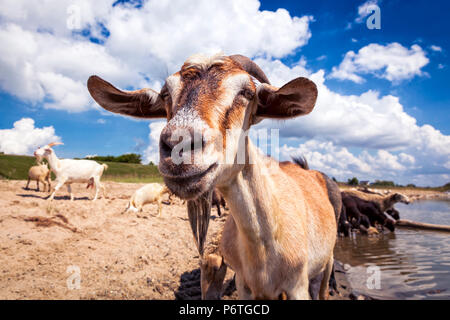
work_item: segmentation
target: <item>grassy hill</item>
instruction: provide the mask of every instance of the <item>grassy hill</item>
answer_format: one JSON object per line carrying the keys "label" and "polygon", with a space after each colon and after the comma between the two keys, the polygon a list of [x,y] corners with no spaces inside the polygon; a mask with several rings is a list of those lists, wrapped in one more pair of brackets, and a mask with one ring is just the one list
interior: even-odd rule
{"label": "grassy hill", "polygon": [[[103,162],[108,165],[108,169],[103,175],[102,180],[106,180],[120,182],[144,183],[157,182],[162,182],[162,179],[156,166],[152,165],[147,165],[113,162]],[[0,155],[0,179],[25,180],[28,178],[28,171],[30,167],[36,164],[36,161],[34,157],[27,156],[7,155]],[[56,178],[52,173],[52,179]]]}

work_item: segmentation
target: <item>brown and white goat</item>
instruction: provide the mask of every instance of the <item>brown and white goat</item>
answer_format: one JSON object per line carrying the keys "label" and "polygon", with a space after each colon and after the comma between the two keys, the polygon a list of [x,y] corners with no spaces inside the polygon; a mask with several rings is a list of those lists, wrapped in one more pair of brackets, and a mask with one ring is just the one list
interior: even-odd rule
{"label": "brown and white goat", "polygon": [[393,208],[394,204],[398,202],[408,204],[411,202],[407,196],[400,193],[396,193],[388,195],[382,195],[363,192],[356,190],[346,190],[341,193],[344,195],[353,196],[361,199],[367,201],[371,201],[375,203],[379,206],[381,211],[384,212]]}
{"label": "brown and white goat", "polygon": [[[202,203],[210,201],[212,191],[216,186],[225,198],[233,219],[228,219],[222,238],[223,245],[222,252],[226,262],[236,272],[236,285],[240,299],[309,299],[308,281],[324,273],[320,288],[319,297],[326,300],[328,293],[328,282],[333,264],[333,254],[337,228],[334,208],[329,198],[326,177],[317,171],[303,169],[292,163],[280,163],[261,154],[245,133],[255,124],[265,118],[286,119],[308,114],[314,107],[317,96],[317,88],[313,82],[303,77],[294,79],[280,88],[272,86],[260,68],[248,58],[240,55],[226,56],[218,55],[214,56],[194,55],[185,62],[180,71],[168,77],[160,93],[150,89],[123,92],[95,75],[88,79],[88,88],[93,98],[104,108],[112,112],[142,118],[167,118],[168,122],[160,136],[160,158],[159,169],[168,188],[181,198],[188,199],[188,211],[196,240],[204,240],[209,214],[201,215],[202,224],[192,212],[202,206],[207,211],[210,205]],[[188,139],[180,139],[180,132],[188,133]],[[198,242],[200,254],[203,246]]]}

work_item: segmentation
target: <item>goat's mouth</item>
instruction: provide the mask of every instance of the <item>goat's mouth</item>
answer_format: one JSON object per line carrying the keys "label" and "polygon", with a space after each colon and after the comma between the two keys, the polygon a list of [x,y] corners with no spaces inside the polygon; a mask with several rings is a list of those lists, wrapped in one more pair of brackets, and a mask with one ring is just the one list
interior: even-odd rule
{"label": "goat's mouth", "polygon": [[211,188],[215,178],[215,174],[218,167],[218,163],[212,163],[208,168],[203,171],[199,172],[196,170],[191,174],[188,172],[181,175],[174,175],[160,168],[160,172],[163,177],[164,181],[169,189],[177,196],[183,199],[194,199],[204,193]]}

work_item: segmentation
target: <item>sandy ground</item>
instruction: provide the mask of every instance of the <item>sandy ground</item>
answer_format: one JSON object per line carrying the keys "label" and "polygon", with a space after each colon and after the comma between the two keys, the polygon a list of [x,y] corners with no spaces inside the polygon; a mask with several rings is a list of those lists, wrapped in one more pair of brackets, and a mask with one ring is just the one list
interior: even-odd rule
{"label": "sandy ground", "polygon": [[[198,257],[184,206],[178,198],[170,205],[163,205],[162,217],[156,217],[157,206],[152,204],[145,205],[143,214],[122,214],[131,193],[144,184],[105,182],[108,198],[92,202],[93,192],[80,184],[72,185],[76,201],[71,202],[65,189],[61,189],[52,203],[46,201],[47,193],[23,189],[27,181],[0,181],[0,299],[200,299]],[[347,299],[351,292],[343,272],[336,272],[342,295],[334,299]],[[214,234],[225,220],[228,212],[218,217],[214,207],[208,237]],[[223,299],[237,299],[233,284],[233,272],[229,269],[226,279],[226,294]]]}

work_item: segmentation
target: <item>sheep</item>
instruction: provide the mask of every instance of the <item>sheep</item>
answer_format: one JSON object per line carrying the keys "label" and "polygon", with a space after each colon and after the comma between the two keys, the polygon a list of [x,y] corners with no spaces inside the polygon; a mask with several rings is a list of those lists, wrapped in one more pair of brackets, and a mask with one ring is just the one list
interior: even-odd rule
{"label": "sheep", "polygon": [[43,147],[37,149],[34,154],[39,163],[44,157],[50,165],[51,171],[53,171],[56,176],[56,185],[52,193],[48,198],[49,201],[53,200],[55,193],[65,184],[67,184],[67,188],[70,195],[70,200],[73,201],[74,197],[72,193],[71,183],[88,183],[88,187],[90,185],[93,179],[96,188],[96,192],[93,201],[97,199],[100,188],[106,198],[104,186],[100,183],[100,179],[103,173],[108,167],[106,164],[100,164],[92,160],[57,159],[58,158],[52,148],[53,146],[63,144],[61,143],[51,143]]}
{"label": "sheep", "polygon": [[157,217],[161,216],[162,202],[162,197],[165,193],[170,195],[169,189],[164,185],[157,183],[150,183],[136,190],[130,199],[126,208],[124,212],[132,211],[136,213],[143,211],[143,206],[148,203],[157,202],[158,206],[158,213]]}
{"label": "sheep", "polygon": [[29,169],[28,174],[28,180],[27,184],[25,188],[28,191],[29,187],[30,180],[36,180],[37,187],[36,191],[40,191],[39,188],[39,182],[41,182],[44,186],[44,193],[45,191],[46,183],[48,186],[48,192],[50,192],[51,188],[51,173],[46,164],[38,164],[40,165],[33,166]]}

